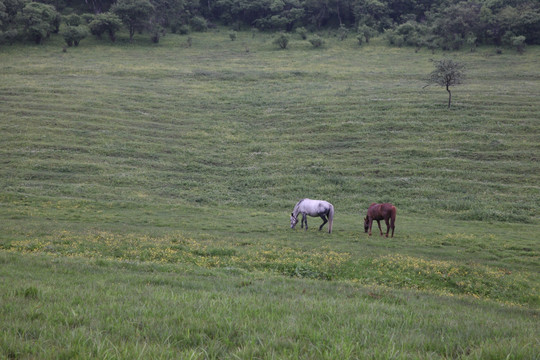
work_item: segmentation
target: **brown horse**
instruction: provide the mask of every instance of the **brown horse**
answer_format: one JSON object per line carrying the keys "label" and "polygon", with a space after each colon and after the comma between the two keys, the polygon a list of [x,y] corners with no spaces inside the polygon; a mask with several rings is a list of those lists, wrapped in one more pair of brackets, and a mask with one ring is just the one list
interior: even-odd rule
{"label": "brown horse", "polygon": [[392,238],[394,234],[396,214],[396,207],[389,203],[378,204],[373,202],[368,209],[366,218],[364,220],[364,226],[365,232],[369,231],[369,235],[372,236],[372,226],[373,220],[377,221],[381,236],[384,236],[381,227],[380,220],[384,220],[386,224],[387,228],[386,236],[387,238],[391,227],[392,231]]}

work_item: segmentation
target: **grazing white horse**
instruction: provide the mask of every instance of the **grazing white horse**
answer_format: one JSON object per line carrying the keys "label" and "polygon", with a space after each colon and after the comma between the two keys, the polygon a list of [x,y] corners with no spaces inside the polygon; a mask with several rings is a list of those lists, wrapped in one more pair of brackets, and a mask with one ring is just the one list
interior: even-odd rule
{"label": "grazing white horse", "polygon": [[302,216],[301,227],[303,228],[305,222],[305,230],[309,229],[308,228],[307,221],[307,215],[314,217],[318,216],[322,218],[323,222],[319,228],[319,232],[328,221],[328,232],[331,233],[332,232],[332,228],[334,213],[334,206],[330,203],[326,201],[320,200],[313,200],[305,198],[299,201],[295,206],[291,215],[291,228],[294,228],[298,221],[298,215],[301,214]]}

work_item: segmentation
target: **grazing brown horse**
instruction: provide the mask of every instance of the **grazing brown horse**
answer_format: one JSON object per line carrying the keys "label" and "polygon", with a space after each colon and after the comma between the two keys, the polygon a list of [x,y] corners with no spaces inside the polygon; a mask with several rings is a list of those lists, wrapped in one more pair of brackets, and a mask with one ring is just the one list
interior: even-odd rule
{"label": "grazing brown horse", "polygon": [[368,209],[366,218],[364,220],[364,226],[365,232],[369,232],[370,237],[372,234],[372,226],[373,220],[377,221],[381,236],[384,236],[381,227],[380,220],[384,220],[386,224],[387,228],[386,237],[388,237],[389,231],[391,227],[392,233],[391,238],[394,234],[396,214],[396,207],[389,203],[378,204],[373,202]]}

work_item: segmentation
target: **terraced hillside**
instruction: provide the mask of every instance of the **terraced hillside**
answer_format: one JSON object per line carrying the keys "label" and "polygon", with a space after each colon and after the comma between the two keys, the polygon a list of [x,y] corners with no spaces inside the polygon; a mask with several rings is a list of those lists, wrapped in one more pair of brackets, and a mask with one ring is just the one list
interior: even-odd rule
{"label": "terraced hillside", "polygon": [[[316,50],[308,42],[294,39],[287,50],[278,50],[269,34],[239,33],[235,42],[224,30],[192,35],[192,46],[187,48],[185,36],[168,35],[156,46],[139,36],[132,45],[121,39],[116,45],[89,39],[63,53],[60,38],[53,38],[43,46],[10,46],[0,48],[0,276],[0,303],[8,304],[0,312],[0,358],[110,357],[215,358],[472,358],[538,358],[539,265],[540,95],[539,48],[531,47],[521,56],[508,49],[498,56],[491,47],[474,52],[434,53],[387,47],[381,38],[361,47],[352,38],[341,41],[327,35],[325,47]],[[295,203],[303,197],[327,199],[337,208],[333,234],[315,231],[320,220],[310,217],[310,231],[290,230],[288,217]],[[443,88],[424,87],[434,59],[449,57],[466,64],[466,83],[453,89],[453,107],[446,109],[447,93]],[[399,209],[395,238],[366,237],[361,220],[370,202],[392,201]]]}

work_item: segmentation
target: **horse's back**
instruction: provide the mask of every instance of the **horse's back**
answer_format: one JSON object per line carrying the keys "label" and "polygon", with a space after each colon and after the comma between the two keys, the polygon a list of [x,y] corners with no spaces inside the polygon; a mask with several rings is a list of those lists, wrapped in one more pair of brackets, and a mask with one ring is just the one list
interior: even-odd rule
{"label": "horse's back", "polygon": [[306,198],[302,200],[297,205],[301,207],[299,210],[304,211],[311,215],[315,214],[316,216],[320,213],[326,212],[329,209],[333,207],[333,205],[327,201],[323,200],[315,200]]}
{"label": "horse's back", "polygon": [[393,204],[389,203],[383,203],[379,204],[377,203],[373,203],[369,206],[368,211],[368,215],[372,216],[374,218],[383,218],[393,216],[395,216],[396,212],[396,208]]}

